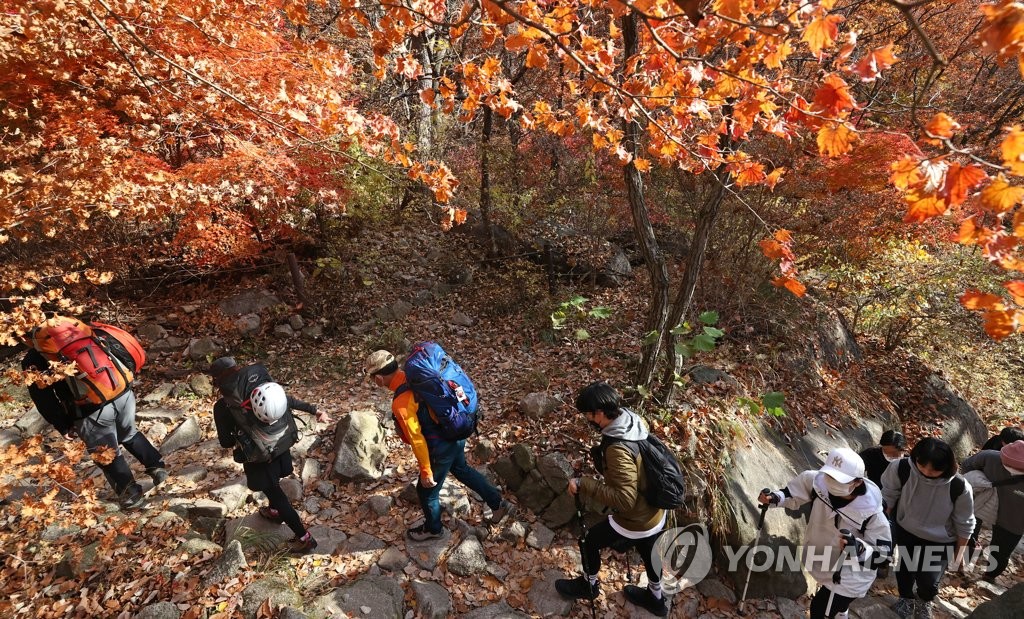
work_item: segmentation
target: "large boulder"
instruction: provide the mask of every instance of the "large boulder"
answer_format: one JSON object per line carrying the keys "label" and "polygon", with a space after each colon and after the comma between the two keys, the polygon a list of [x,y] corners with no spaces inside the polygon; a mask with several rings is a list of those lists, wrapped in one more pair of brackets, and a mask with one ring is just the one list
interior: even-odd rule
{"label": "large boulder", "polygon": [[236,316],[241,315],[257,313],[264,309],[270,308],[281,304],[281,302],[277,297],[267,290],[249,290],[227,298],[220,302],[218,307],[223,314]]}
{"label": "large boulder", "polygon": [[938,374],[931,374],[926,379],[923,389],[923,400],[920,405],[926,409],[933,408],[935,412],[933,419],[938,423],[941,419],[941,438],[953,448],[959,460],[963,460],[977,451],[988,438],[988,432],[985,424],[975,410],[954,388],[944,377]]}
{"label": "large boulder", "polygon": [[364,576],[352,582],[316,599],[313,604],[315,616],[337,617],[341,616],[364,617],[371,617],[383,619],[402,619],[404,612],[404,592],[399,583],[391,578],[380,576]]}
{"label": "large boulder", "polygon": [[374,411],[353,411],[341,419],[336,426],[334,443],[335,453],[333,472],[341,481],[373,481],[383,476],[382,465],[386,456],[384,441],[384,432]]}
{"label": "large boulder", "polygon": [[242,595],[241,611],[245,619],[256,619],[259,607],[268,599],[272,608],[283,606],[300,606],[303,599],[284,579],[273,577],[253,581],[243,590]]}
{"label": "large boulder", "polygon": [[1019,616],[1024,608],[1024,583],[1019,583],[1004,592],[999,596],[980,605],[969,615],[967,619],[1002,619],[1008,617]]}

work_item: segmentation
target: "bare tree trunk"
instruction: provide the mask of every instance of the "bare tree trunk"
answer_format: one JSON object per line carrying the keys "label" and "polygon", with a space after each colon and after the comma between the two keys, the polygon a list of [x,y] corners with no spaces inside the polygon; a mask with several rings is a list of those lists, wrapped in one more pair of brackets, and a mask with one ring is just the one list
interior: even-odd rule
{"label": "bare tree trunk", "polygon": [[[656,332],[659,336],[641,347],[641,360],[636,375],[637,385],[649,386],[656,366],[668,313],[669,280],[665,260],[659,248],[645,200],[642,179],[635,165],[632,161],[623,168],[629,203],[637,241],[651,280],[651,298],[644,333]],[[637,27],[635,14],[631,12],[621,18],[625,55],[627,59],[637,52]],[[634,158],[639,155],[641,128],[639,122],[625,120],[624,125],[624,145]]]}
{"label": "bare tree trunk", "polygon": [[666,354],[669,360],[663,379],[663,403],[670,403],[675,393],[675,380],[680,368],[680,356],[675,354],[676,336],[671,332],[689,311],[705,257],[710,234],[717,220],[725,193],[725,183],[729,177],[723,166],[719,167],[713,174],[715,186],[697,215],[696,228],[687,258],[683,280],[670,310],[663,335]]}
{"label": "bare tree trunk", "polygon": [[492,197],[491,193],[489,167],[489,153],[493,122],[493,111],[487,106],[483,106],[483,124],[480,148],[481,179],[480,184],[480,205],[482,221],[488,242],[487,254],[489,258],[497,257],[497,248],[491,218]]}
{"label": "bare tree trunk", "polygon": [[[417,147],[420,157],[428,158],[432,150],[433,144],[433,111],[431,107],[417,96],[415,100],[418,105],[417,126]],[[429,48],[430,42],[429,33],[425,31],[413,38],[413,50],[422,66],[423,74],[418,78],[417,86],[420,91],[434,87],[434,77],[433,64]]]}
{"label": "bare tree trunk", "polygon": [[287,261],[292,278],[294,287],[298,298],[304,307],[308,306],[308,300],[305,293],[304,284],[304,277],[301,271],[296,255],[290,251],[287,256]]}

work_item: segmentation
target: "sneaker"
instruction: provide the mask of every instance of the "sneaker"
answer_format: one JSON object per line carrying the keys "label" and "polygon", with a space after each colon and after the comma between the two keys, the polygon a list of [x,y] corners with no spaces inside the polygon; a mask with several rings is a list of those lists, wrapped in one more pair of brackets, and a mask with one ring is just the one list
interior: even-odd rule
{"label": "sneaker", "polygon": [[656,597],[648,588],[643,588],[633,585],[627,585],[623,591],[627,599],[635,605],[643,608],[658,617],[664,617],[668,615],[668,607],[664,595],[660,598]]}
{"label": "sneaker", "polygon": [[302,537],[297,537],[290,540],[290,547],[289,552],[293,554],[307,554],[316,548],[318,543],[308,530]]}
{"label": "sneaker", "polygon": [[168,471],[162,467],[151,467],[146,469],[146,473],[152,478],[154,488],[158,487],[166,481],[169,475]]}
{"label": "sneaker", "polygon": [[926,601],[918,600],[914,610],[913,619],[931,619],[933,603],[932,601]]}
{"label": "sneaker", "polygon": [[118,499],[121,509],[125,510],[137,508],[144,502],[144,495],[142,487],[137,483],[131,483],[120,495]]}
{"label": "sneaker", "polygon": [[265,519],[278,524],[283,523],[284,519],[276,509],[268,506],[263,506],[258,509],[258,514]]}
{"label": "sneaker", "polygon": [[424,541],[443,538],[444,533],[444,529],[437,532],[432,532],[427,530],[425,524],[416,527],[408,529],[406,534],[409,539],[413,541]]}
{"label": "sneaker", "polygon": [[555,588],[562,596],[574,599],[585,599],[592,600],[596,598],[600,595],[600,583],[595,583],[591,584],[588,578],[582,575],[572,579],[558,579],[555,583]]}
{"label": "sneaker", "polygon": [[492,515],[488,520],[489,523],[495,525],[499,525],[506,517],[514,515],[517,510],[517,506],[514,504],[506,500],[502,500],[498,508],[492,511]]}
{"label": "sneaker", "polygon": [[896,603],[891,606],[891,609],[902,619],[909,619],[914,614],[915,608],[915,600],[912,598],[905,598],[901,597]]}

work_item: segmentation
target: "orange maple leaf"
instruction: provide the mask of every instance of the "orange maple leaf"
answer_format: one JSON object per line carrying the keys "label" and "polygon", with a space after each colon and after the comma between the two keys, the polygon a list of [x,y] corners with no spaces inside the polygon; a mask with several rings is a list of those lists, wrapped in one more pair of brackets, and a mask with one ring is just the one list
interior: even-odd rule
{"label": "orange maple leaf", "polygon": [[974,245],[978,243],[980,233],[972,216],[962,222],[956,238],[957,242],[964,245]]}
{"label": "orange maple leaf", "polygon": [[526,62],[526,66],[529,68],[543,69],[547,67],[549,59],[546,49],[539,45],[536,45],[531,47],[527,55]]}
{"label": "orange maple leaf", "polygon": [[1012,210],[1024,197],[1024,188],[1010,185],[1004,174],[999,174],[994,180],[981,191],[981,199],[983,206],[996,213],[1003,213]]}
{"label": "orange maple leaf", "polygon": [[769,258],[775,260],[785,258],[785,252],[782,244],[776,240],[772,239],[764,239],[758,242],[764,255]]}
{"label": "orange maple leaf", "polygon": [[1010,172],[1016,175],[1024,175],[1024,132],[1019,125],[1013,125],[1001,144],[1001,151],[1004,164],[1010,169]]}
{"label": "orange maple leaf", "polygon": [[1010,281],[1003,284],[1010,294],[1014,302],[1019,306],[1024,306],[1024,281],[1018,280]]}
{"label": "orange maple leaf", "polygon": [[798,280],[792,277],[785,276],[774,277],[772,281],[773,285],[785,288],[798,297],[804,296],[806,292],[806,287]]}
{"label": "orange maple leaf", "polygon": [[939,112],[929,121],[925,127],[925,131],[931,136],[937,138],[951,138],[955,132],[961,128],[960,124],[950,116],[943,112]]}
{"label": "orange maple leaf", "polygon": [[1015,332],[1018,327],[1018,320],[1019,312],[1014,310],[993,310],[984,312],[984,329],[989,336],[998,341],[1004,339]]}
{"label": "orange maple leaf", "polygon": [[838,24],[844,21],[844,17],[840,15],[828,15],[814,19],[810,22],[804,31],[802,38],[807,44],[813,54],[820,58],[824,49],[833,46],[838,35]]}
{"label": "orange maple leaf", "polygon": [[833,73],[824,78],[822,86],[815,91],[814,98],[814,107],[835,117],[842,112],[856,107],[856,101],[850,92],[848,84],[839,76]]}
{"label": "orange maple leaf", "polygon": [[944,185],[941,192],[947,197],[948,206],[956,206],[964,202],[972,190],[989,177],[980,167],[972,165],[962,166],[958,163],[952,163],[946,173]]}
{"label": "orange maple leaf", "polygon": [[875,80],[881,72],[891,67],[898,59],[893,53],[893,44],[891,43],[883,47],[874,49],[863,57],[854,67],[853,71],[860,76],[863,82],[871,82]]}
{"label": "orange maple leaf", "polygon": [[817,135],[817,143],[821,154],[830,157],[836,157],[848,153],[853,147],[853,143],[857,139],[857,135],[850,127],[847,123],[841,123],[829,122],[822,126]]}
{"label": "orange maple leaf", "polygon": [[976,289],[969,289],[962,294],[960,298],[961,305],[967,309],[974,310],[1000,310],[1004,309],[1002,298],[997,295],[982,292]]}
{"label": "orange maple leaf", "polygon": [[942,197],[934,194],[923,194],[915,191],[908,194],[904,197],[908,205],[908,210],[904,218],[904,222],[908,223],[917,222],[922,222],[933,217],[943,215],[948,209],[948,205]]}
{"label": "orange maple leaf", "polygon": [[917,186],[923,181],[923,174],[920,169],[920,161],[912,156],[908,155],[895,162],[890,166],[892,173],[889,181],[898,189],[904,191]]}

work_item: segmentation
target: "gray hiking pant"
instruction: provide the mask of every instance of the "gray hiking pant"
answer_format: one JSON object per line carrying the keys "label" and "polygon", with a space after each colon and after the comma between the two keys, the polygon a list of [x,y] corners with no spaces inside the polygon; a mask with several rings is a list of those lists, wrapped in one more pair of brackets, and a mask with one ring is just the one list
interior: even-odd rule
{"label": "gray hiking pant", "polygon": [[112,463],[100,467],[115,492],[120,494],[134,482],[134,477],[120,448],[121,445],[148,469],[165,466],[161,456],[144,435],[139,432],[135,424],[136,412],[136,400],[133,392],[131,389],[89,416],[75,421],[73,425],[90,453],[101,447],[108,447],[114,449],[117,455]]}

